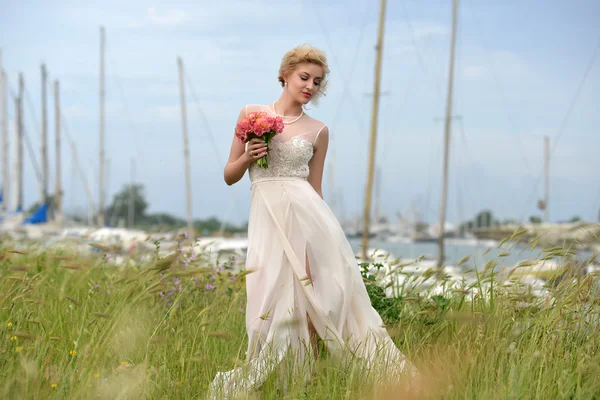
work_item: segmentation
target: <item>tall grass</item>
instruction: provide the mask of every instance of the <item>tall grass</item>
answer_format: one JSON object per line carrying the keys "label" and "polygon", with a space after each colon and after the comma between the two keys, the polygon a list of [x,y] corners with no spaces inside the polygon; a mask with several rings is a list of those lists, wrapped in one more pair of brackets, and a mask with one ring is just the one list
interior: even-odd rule
{"label": "tall grass", "polygon": [[[244,360],[246,346],[244,273],[237,275],[211,267],[203,257],[187,257],[176,250],[172,256],[133,266],[115,267],[105,252],[79,255],[64,249],[32,249],[16,252],[6,245],[0,251],[0,328],[2,344],[0,351],[0,399],[182,399],[201,398],[217,372],[231,369]],[[395,341],[421,371],[423,382],[419,392],[402,398],[490,399],[587,399],[600,397],[600,296],[595,276],[584,277],[555,279],[548,296],[537,300],[511,287],[493,284],[495,268],[487,268],[473,285],[430,296],[411,293],[390,300],[364,273],[374,307],[382,314]],[[313,378],[308,384],[295,383],[283,391],[280,382],[285,370],[280,368],[251,398],[278,399],[310,399],[399,398],[398,389],[371,386],[350,371],[342,371],[322,353]]]}

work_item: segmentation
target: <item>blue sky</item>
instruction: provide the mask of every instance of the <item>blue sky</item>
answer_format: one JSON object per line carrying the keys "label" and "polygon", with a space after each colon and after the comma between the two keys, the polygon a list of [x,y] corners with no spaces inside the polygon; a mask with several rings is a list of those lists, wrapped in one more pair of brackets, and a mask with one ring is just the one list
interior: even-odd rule
{"label": "blue sky", "polygon": [[[13,90],[22,71],[35,111],[26,106],[25,125],[35,149],[39,148],[40,63],[45,61],[51,80],[60,80],[63,112],[97,203],[98,149],[99,25],[106,27],[106,157],[110,159],[107,202],[129,180],[131,158],[136,158],[136,179],[144,184],[152,210],[185,216],[184,169],[176,58],[181,55],[185,63],[193,190],[194,217],[223,216],[234,222],[246,221],[249,198],[249,178],[230,188],[221,177],[239,110],[246,103],[269,103],[278,97],[277,69],[285,50],[307,41],[327,52],[332,71],[328,95],[308,112],[329,125],[332,140],[324,178],[324,194],[338,215],[357,216],[362,212],[373,84],[378,1],[258,1],[224,0],[217,2],[169,1],[106,2],[43,1],[3,2],[0,17],[0,45],[3,63]],[[550,219],[556,221],[578,215],[588,220],[597,220],[600,203],[600,96],[600,54],[596,51],[600,38],[600,3],[593,1],[550,2],[544,1],[461,1],[455,75],[454,114],[463,118],[453,124],[448,219],[453,222],[472,217],[480,209],[490,208],[498,218],[524,218],[537,213],[536,203],[544,191],[539,179],[543,166],[543,136],[551,136]],[[381,102],[377,154],[381,175],[381,209],[389,215],[406,214],[413,206],[428,222],[438,219],[441,178],[443,125],[437,118],[444,114],[450,34],[451,1],[388,1],[384,45]],[[72,166],[71,151],[63,141],[63,179],[66,209],[85,209],[87,202],[84,189]],[[25,149],[25,204],[37,201],[37,180]],[[579,93],[575,96],[595,52],[596,58]],[[53,100],[49,98],[49,127],[53,127]],[[54,143],[50,140],[50,165],[54,167]],[[9,116],[14,117],[13,101],[9,102]]]}

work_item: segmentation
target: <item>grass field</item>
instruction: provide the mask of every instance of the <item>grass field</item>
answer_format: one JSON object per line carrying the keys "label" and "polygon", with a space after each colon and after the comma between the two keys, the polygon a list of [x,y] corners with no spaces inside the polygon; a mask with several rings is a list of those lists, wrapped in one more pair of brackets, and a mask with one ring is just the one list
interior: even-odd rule
{"label": "grass field", "polygon": [[[244,319],[245,295],[243,274],[237,276],[209,266],[201,255],[191,259],[176,255],[133,266],[115,268],[107,252],[76,254],[68,250],[55,248],[14,250],[6,242],[0,249],[0,319],[3,345],[0,350],[1,385],[0,399],[200,399],[216,373],[230,369],[243,360],[246,347]],[[600,294],[595,276],[553,280],[548,296],[538,299],[494,283],[495,268],[486,268],[473,286],[429,296],[406,295],[393,299],[385,298],[377,285],[367,282],[374,307],[381,313],[395,342],[419,368],[426,383],[420,393],[407,398],[483,399],[583,399],[600,398]],[[281,391],[277,373],[248,398],[280,399],[345,399],[400,398],[397,393],[366,384],[359,374],[343,373],[322,353],[317,367],[318,372],[309,385],[292,385],[285,394]]]}

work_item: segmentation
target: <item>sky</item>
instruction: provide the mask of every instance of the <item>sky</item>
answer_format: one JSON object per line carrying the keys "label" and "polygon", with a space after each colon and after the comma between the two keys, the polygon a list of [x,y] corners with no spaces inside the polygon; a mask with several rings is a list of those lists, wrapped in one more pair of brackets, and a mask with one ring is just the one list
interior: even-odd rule
{"label": "sky", "polygon": [[[328,93],[317,106],[309,104],[308,113],[328,124],[331,136],[323,183],[324,197],[340,219],[360,217],[363,212],[375,69],[375,49],[379,3],[371,0],[275,1],[250,0],[192,1],[20,1],[0,0],[0,50],[12,92],[17,90],[19,72],[24,76],[26,91],[24,125],[39,164],[41,105],[40,64],[46,63],[51,87],[56,79],[60,82],[60,101],[65,122],[91,190],[94,203],[98,204],[98,183],[100,25],[106,32],[105,73],[105,151],[108,162],[105,203],[133,178],[144,185],[150,212],[166,212],[182,217],[186,215],[184,162],[177,57],[183,61],[191,162],[193,212],[194,218],[216,217],[240,224],[247,220],[250,195],[249,176],[230,188],[223,181],[223,166],[228,157],[236,118],[244,104],[271,104],[282,93],[276,75],[284,52],[307,41],[327,53],[331,71]],[[454,82],[448,202],[448,220],[454,224],[474,217],[478,211],[489,208],[497,219],[527,219],[532,215],[541,215],[535,204],[543,195],[544,135],[550,138],[549,220],[562,221],[577,215],[588,221],[597,221],[600,208],[600,32],[600,3],[592,0],[556,1],[486,1],[464,0],[459,5]],[[445,105],[447,93],[452,6],[449,1],[388,0],[386,13],[376,153],[380,179],[377,197],[381,216],[417,215],[432,223],[438,220],[441,192]],[[89,199],[73,163],[73,153],[63,132],[62,175],[65,211],[86,211]],[[26,207],[38,200],[38,181],[26,147],[24,179]],[[55,177],[53,95],[48,91],[50,183],[53,192]],[[11,93],[8,108],[12,136],[14,129],[14,101]]]}

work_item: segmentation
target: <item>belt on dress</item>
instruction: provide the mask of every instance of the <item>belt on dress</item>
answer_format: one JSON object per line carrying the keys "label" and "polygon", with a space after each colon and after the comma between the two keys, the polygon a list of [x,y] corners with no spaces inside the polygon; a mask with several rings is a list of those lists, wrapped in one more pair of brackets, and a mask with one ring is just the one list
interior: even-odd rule
{"label": "belt on dress", "polygon": [[261,178],[257,178],[252,181],[251,186],[253,186],[258,183],[266,182],[287,181],[307,181],[307,178],[299,177],[263,177]]}

